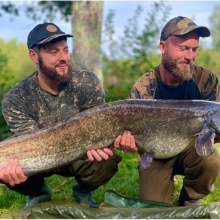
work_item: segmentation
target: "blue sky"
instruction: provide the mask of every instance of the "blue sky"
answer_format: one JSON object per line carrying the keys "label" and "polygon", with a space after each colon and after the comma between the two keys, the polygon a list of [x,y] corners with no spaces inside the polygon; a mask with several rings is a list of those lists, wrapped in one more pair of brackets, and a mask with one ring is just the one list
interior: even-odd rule
{"label": "blue sky", "polygon": [[[171,6],[171,14],[168,19],[170,19],[179,15],[188,17],[193,19],[198,25],[203,25],[210,27],[209,18],[213,11],[216,5],[220,5],[220,1],[166,1],[166,5],[167,4]],[[116,33],[119,35],[121,34],[129,18],[133,17],[134,11],[139,4],[144,8],[143,19],[143,24],[144,22],[144,17],[146,17],[146,13],[151,9],[152,1],[104,1],[104,9],[103,14],[104,18],[108,11],[112,8],[115,12],[115,17],[114,21]],[[6,15],[0,18],[0,28],[1,26],[0,38],[7,40],[11,39],[16,38],[18,42],[22,42],[26,43],[26,39],[29,32],[39,22],[35,22],[29,19],[24,15],[15,18],[11,21],[10,16]],[[71,33],[71,25],[61,20],[58,16],[54,22],[59,26],[60,26],[63,31],[67,33]],[[211,38],[202,40],[205,42],[210,43]],[[15,1],[17,4],[21,4],[22,2]],[[69,42],[69,46],[71,46],[72,42]]]}

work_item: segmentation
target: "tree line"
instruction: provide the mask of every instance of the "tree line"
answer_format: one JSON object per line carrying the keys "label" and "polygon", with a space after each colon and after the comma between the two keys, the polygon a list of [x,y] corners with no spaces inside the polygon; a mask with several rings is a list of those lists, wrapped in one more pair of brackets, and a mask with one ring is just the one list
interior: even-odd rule
{"label": "tree line", "polygon": [[[114,11],[110,10],[105,18],[102,18],[102,13],[103,3],[95,1],[91,2],[47,1],[34,2],[34,7],[32,2],[25,2],[26,6],[22,8],[23,12],[12,3],[8,2],[0,2],[0,11],[11,13],[17,16],[20,13],[25,13],[30,18],[35,20],[39,19],[38,14],[42,8],[46,19],[52,22],[57,11],[60,12],[65,20],[70,22],[73,27],[73,35],[83,37],[74,37],[74,50],[72,51],[73,63],[74,68],[82,68],[94,72],[100,79],[103,83],[107,102],[119,100],[128,98],[130,90],[135,81],[143,74],[160,64],[160,54],[158,51],[159,35],[163,24],[167,21],[170,11],[170,7],[163,2],[154,2],[151,6],[151,10],[146,16],[144,25],[140,27],[139,20],[143,12],[143,8],[139,6],[135,9],[134,14],[128,21],[122,36],[115,38],[114,21]],[[0,39],[1,46],[0,51],[0,97],[1,103],[4,96],[17,82],[29,75],[36,69],[34,64],[29,59],[26,44],[18,43],[13,39],[7,42]],[[219,36],[220,28],[219,24],[220,20],[220,6],[215,8],[210,19],[210,29],[212,33],[213,40],[212,47],[208,49],[205,44],[200,46],[196,63],[210,69],[220,77],[220,62],[219,57],[220,41]],[[0,110],[0,141],[11,135],[10,134],[8,127],[5,123]],[[94,33],[85,34],[91,31],[91,22],[93,23],[95,19],[100,21],[93,25]],[[85,46],[90,45],[87,50],[84,47],[82,54],[76,44]],[[92,41],[81,43],[86,39],[82,36],[91,36]],[[87,61],[82,64],[79,60]],[[94,16],[97,12],[100,16]],[[103,20],[103,27],[100,26]],[[81,14],[77,13],[79,10]],[[76,15],[77,19],[74,19]]]}

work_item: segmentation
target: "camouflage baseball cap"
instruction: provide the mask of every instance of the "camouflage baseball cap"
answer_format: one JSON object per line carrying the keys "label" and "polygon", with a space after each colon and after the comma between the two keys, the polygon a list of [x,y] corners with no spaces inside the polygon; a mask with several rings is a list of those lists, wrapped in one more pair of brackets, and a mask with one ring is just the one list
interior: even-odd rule
{"label": "camouflage baseball cap", "polygon": [[190,19],[186,17],[179,16],[170,20],[164,27],[161,32],[161,35],[160,40],[164,41],[165,40],[171,36],[175,36],[182,35],[186,34],[196,29],[200,37],[206,37],[210,36],[210,32],[208,28],[204,26],[198,26]]}
{"label": "camouflage baseball cap", "polygon": [[33,28],[33,29],[29,34],[27,39],[27,43],[28,49],[29,49],[36,45],[48,43],[49,42],[56,38],[64,36],[67,37],[73,37],[73,35],[67,34],[62,31],[61,31],[59,27],[53,23],[42,23],[44,24],[39,24]]}

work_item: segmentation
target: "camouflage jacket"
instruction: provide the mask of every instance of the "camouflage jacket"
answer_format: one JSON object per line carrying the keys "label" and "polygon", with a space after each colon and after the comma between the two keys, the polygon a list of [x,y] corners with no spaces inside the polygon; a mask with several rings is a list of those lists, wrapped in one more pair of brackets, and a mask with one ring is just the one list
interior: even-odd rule
{"label": "camouflage jacket", "polygon": [[41,89],[38,82],[37,76],[37,72],[35,72],[31,75],[19,83],[5,95],[2,105],[2,109],[3,115],[12,132],[16,136],[30,132],[50,125],[59,121],[68,119],[77,113],[89,108],[105,103],[104,92],[101,84],[95,74],[81,70],[81,71],[73,71],[71,81],[67,83],[61,83],[59,87],[59,91],[57,95],[53,95]]}
{"label": "camouflage jacket", "polygon": [[130,94],[130,98],[139,99],[169,99],[184,100],[182,99],[189,100],[203,100],[216,101],[220,102],[219,85],[217,76],[209,70],[204,68],[200,66],[195,66],[192,79],[188,81],[184,81],[181,85],[174,87],[166,85],[160,80],[159,73],[159,67],[157,67],[151,71],[143,75],[137,80],[132,89]]}

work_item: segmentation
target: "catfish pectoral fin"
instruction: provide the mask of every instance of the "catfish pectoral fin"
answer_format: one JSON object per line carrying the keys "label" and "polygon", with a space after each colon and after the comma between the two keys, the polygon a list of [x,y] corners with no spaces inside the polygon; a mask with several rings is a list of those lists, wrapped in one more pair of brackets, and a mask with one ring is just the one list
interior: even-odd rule
{"label": "catfish pectoral fin", "polygon": [[196,141],[195,145],[196,151],[199,156],[204,156],[202,157],[208,156],[212,154],[214,150],[214,146],[215,130],[212,128],[206,128],[201,131]]}
{"label": "catfish pectoral fin", "polygon": [[153,155],[148,153],[144,153],[140,158],[139,165],[142,170],[143,170],[149,167],[153,160]]}

